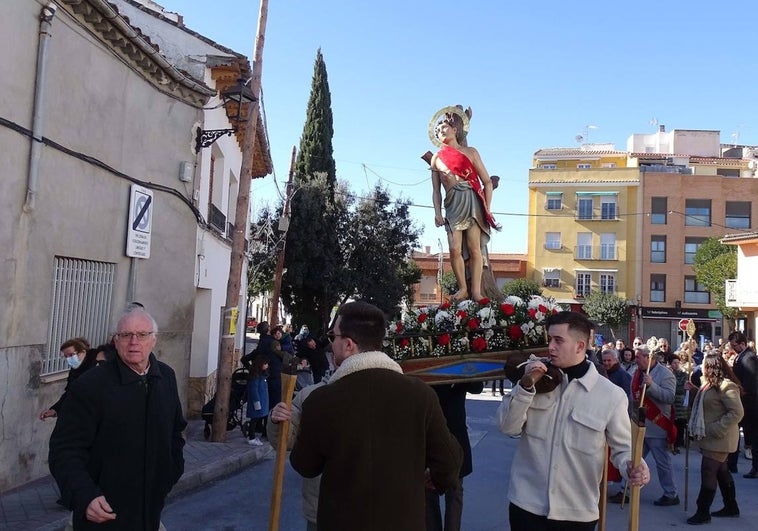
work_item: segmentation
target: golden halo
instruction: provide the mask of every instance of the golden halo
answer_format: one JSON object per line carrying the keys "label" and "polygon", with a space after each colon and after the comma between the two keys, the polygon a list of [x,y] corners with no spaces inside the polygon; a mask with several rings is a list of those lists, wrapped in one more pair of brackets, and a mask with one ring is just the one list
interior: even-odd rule
{"label": "golden halo", "polygon": [[447,106],[437,111],[433,116],[429,123],[428,130],[428,135],[432,143],[437,147],[441,147],[442,143],[436,138],[435,129],[437,124],[442,116],[447,113],[452,113],[457,114],[461,118],[463,125],[463,131],[468,134],[470,121],[463,109],[457,106]]}

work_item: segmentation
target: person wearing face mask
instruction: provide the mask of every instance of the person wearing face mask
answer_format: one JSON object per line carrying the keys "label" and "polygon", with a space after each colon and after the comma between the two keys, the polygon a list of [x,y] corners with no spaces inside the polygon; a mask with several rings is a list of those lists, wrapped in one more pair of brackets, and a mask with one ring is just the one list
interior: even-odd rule
{"label": "person wearing face mask", "polygon": [[63,393],[58,401],[40,414],[39,418],[43,421],[51,417],[57,417],[58,413],[61,409],[65,400],[67,392],[72,382],[96,364],[94,356],[87,356],[87,352],[90,346],[88,341],[84,338],[79,337],[68,340],[61,345],[60,349],[61,355],[65,357],[69,371],[67,382]]}

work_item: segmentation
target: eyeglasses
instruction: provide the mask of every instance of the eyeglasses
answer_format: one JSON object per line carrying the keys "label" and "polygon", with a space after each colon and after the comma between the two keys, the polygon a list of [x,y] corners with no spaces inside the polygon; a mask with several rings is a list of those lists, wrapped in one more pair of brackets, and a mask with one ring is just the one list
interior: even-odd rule
{"label": "eyeglasses", "polygon": [[133,337],[139,342],[143,342],[147,340],[155,332],[146,332],[120,332],[115,334],[115,336],[118,340],[125,341],[129,341]]}
{"label": "eyeglasses", "polygon": [[342,334],[337,334],[332,331],[328,331],[326,335],[330,343],[333,343],[335,338],[338,337],[346,337],[350,337]]}

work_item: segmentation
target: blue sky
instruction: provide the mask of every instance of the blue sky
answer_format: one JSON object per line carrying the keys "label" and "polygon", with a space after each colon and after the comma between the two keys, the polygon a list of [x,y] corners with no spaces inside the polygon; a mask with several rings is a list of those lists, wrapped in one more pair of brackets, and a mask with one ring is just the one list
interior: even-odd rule
{"label": "blue sky", "polygon": [[[477,148],[490,174],[500,175],[501,183],[493,198],[493,211],[504,229],[491,237],[490,252],[526,252],[527,176],[535,150],[547,147],[572,147],[589,124],[589,142],[613,142],[617,149],[625,149],[628,135],[655,131],[652,120],[671,128],[721,130],[721,141],[758,145],[755,107],[758,66],[755,35],[757,9],[753,1],[737,0],[722,4],[697,0],[684,3],[643,0],[636,2],[546,0],[537,4],[479,0],[465,2],[416,0],[372,2],[336,0],[270,0],[263,61],[263,98],[277,182],[286,181],[292,146],[299,146],[317,48],[322,49],[328,72],[334,118],[334,154],[339,178],[350,182],[354,193],[363,194],[378,182],[417,205],[410,212],[425,229],[421,242],[436,251],[445,230],[434,227],[429,172],[420,155],[434,148],[427,136],[428,121],[443,106],[459,104],[473,107],[469,144]],[[185,26],[252,58],[259,2],[244,0],[158,0],[165,8],[183,14]],[[253,208],[277,197],[273,176],[253,182]]]}

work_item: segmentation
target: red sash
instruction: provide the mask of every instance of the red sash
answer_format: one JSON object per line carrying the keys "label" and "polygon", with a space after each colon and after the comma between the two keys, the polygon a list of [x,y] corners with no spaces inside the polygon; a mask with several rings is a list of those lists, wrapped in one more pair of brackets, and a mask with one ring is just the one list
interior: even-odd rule
{"label": "red sash", "polygon": [[[646,418],[665,431],[667,435],[667,441],[669,445],[673,445],[677,438],[677,428],[672,419],[674,419],[674,407],[671,405],[670,417],[666,417],[651,399],[644,406]],[[634,374],[631,386],[633,401],[638,404],[641,398],[642,382],[642,374],[645,372],[638,368]]]}
{"label": "red sash", "polygon": [[478,197],[482,206],[486,220],[490,226],[499,230],[499,227],[486,205],[486,199],[477,172],[469,158],[461,152],[445,144],[438,153],[438,157],[453,174],[466,180],[470,185]]}

